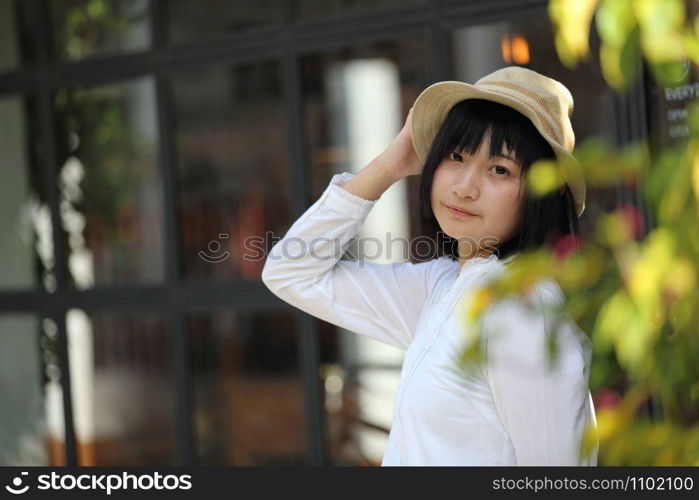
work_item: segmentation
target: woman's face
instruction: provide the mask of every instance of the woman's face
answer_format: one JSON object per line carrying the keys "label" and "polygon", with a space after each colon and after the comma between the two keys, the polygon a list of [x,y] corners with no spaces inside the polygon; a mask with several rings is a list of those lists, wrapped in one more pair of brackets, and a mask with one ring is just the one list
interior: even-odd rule
{"label": "woman's face", "polygon": [[[521,166],[514,159],[514,153],[506,150],[504,145],[500,155],[489,158],[490,147],[487,133],[475,155],[457,151],[448,151],[435,171],[431,189],[431,204],[433,212],[443,232],[451,237],[459,240],[459,256],[462,261],[478,255],[488,255],[492,253],[493,248],[503,243],[515,234],[520,221],[524,196],[524,185],[520,194],[520,174]],[[472,215],[465,215],[452,211],[449,207],[469,211]]]}

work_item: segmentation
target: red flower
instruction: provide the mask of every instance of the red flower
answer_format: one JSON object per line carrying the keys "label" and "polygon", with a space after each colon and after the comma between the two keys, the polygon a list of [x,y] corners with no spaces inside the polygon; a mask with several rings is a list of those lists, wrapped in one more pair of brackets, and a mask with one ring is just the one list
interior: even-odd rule
{"label": "red flower", "polygon": [[581,239],[577,236],[570,233],[555,239],[552,246],[555,256],[560,259],[563,259],[573,254],[579,250],[581,246]]}
{"label": "red flower", "polygon": [[615,390],[607,388],[602,388],[595,392],[593,396],[593,401],[596,411],[606,408],[613,408],[617,407],[621,400],[620,394]]}
{"label": "red flower", "polygon": [[644,228],[644,221],[640,212],[636,206],[630,204],[626,204],[617,208],[617,213],[626,221],[627,225],[630,229],[631,239],[639,239]]}

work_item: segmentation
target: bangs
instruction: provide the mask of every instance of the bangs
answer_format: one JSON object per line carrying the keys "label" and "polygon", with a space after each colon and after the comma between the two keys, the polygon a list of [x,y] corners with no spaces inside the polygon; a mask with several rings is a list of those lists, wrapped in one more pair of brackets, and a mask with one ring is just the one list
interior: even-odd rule
{"label": "bangs", "polygon": [[444,128],[442,156],[451,150],[463,151],[471,155],[476,153],[485,138],[489,138],[489,155],[492,157],[502,152],[503,146],[508,153],[513,155],[513,159],[523,167],[522,172],[538,159],[544,157],[555,157],[550,146],[543,138],[529,119],[514,109],[496,102],[480,99],[469,99],[457,103],[450,111],[444,123]]}

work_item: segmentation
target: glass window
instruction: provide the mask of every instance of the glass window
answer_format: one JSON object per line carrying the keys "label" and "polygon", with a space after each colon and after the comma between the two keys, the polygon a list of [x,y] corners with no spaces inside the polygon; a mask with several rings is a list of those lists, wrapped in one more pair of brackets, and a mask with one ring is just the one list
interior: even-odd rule
{"label": "glass window", "polygon": [[230,35],[243,34],[260,29],[281,24],[284,14],[284,0],[240,0],[236,1],[224,0],[170,0],[164,4],[168,21],[169,39],[172,44],[180,44],[215,39]]}
{"label": "glass window", "polygon": [[56,325],[48,320],[41,321],[37,316],[25,314],[0,315],[0,399],[2,406],[0,413],[0,463],[4,466],[39,466],[54,465],[63,461],[63,450],[56,446],[61,442],[63,426],[63,410],[61,400],[55,397],[60,385],[55,352],[50,346],[56,339]]}
{"label": "glass window", "polygon": [[200,461],[203,465],[240,465],[245,466],[304,465],[307,461],[307,443],[302,375],[298,360],[298,339],[293,312],[242,312],[217,311],[210,313],[198,313],[189,315],[187,323],[191,348],[191,359],[196,399],[195,421]]}
{"label": "glass window", "polygon": [[142,466],[175,465],[175,381],[170,338],[165,318],[154,314],[120,314],[108,313],[88,314],[81,310],[68,311],[67,318],[74,421],[80,466]]}
{"label": "glass window", "polygon": [[61,216],[69,251],[69,274],[76,287],[82,289],[98,285],[149,283],[162,281],[164,273],[162,179],[157,163],[158,142],[154,85],[150,77],[120,85],[84,90],[61,90],[54,103],[58,117],[61,204]]}
{"label": "glass window", "polygon": [[54,43],[57,58],[67,60],[78,60],[90,56],[112,55],[148,49],[151,44],[151,39],[148,0],[51,0]]}
{"label": "glass window", "polygon": [[[614,93],[606,84],[602,76],[597,55],[599,51],[599,40],[594,30],[591,36],[591,56],[589,60],[580,64],[577,69],[568,69],[560,61],[556,53],[551,22],[545,13],[494,23],[470,26],[452,32],[455,79],[474,83],[483,76],[504,66],[515,65],[526,67],[560,81],[570,90],[574,100],[574,112],[571,119],[578,147],[587,137],[600,136],[613,144],[616,138],[616,117],[614,113]],[[613,208],[620,198],[619,188],[595,188],[588,186],[585,210],[579,221],[583,239],[590,236],[592,228],[589,221],[594,221],[599,214]]]}
{"label": "glass window", "polygon": [[51,215],[44,193],[42,170],[38,164],[35,148],[36,144],[30,140],[37,132],[33,117],[33,101],[17,96],[0,97],[0,152],[0,226],[3,236],[0,240],[0,252],[3,262],[3,269],[0,275],[0,289],[35,288],[42,282],[44,289],[55,290],[53,242]]}
{"label": "glass window", "polygon": [[[318,199],[334,174],[344,172],[356,173],[386,148],[402,127],[412,104],[427,83],[427,60],[424,40],[417,35],[401,39],[384,41],[306,56],[302,60],[302,79],[311,165],[312,202]],[[347,465],[380,465],[390,429],[394,394],[399,379],[402,351],[320,321],[323,358],[322,374],[329,445],[333,463]],[[416,196],[419,179],[414,176],[395,183],[382,195],[360,231],[359,240],[384,242],[388,239],[407,242],[417,231]],[[408,245],[363,248],[353,243],[349,248],[355,257],[380,262],[408,261]]]}
{"label": "glass window", "polygon": [[[415,99],[428,84],[428,64],[426,42],[419,35],[342,48],[334,51],[308,55],[302,59],[302,85],[304,96],[311,175],[311,202],[318,199],[334,174],[345,172],[356,173],[385,149],[400,130]],[[362,237],[377,237],[381,242],[386,239],[388,228],[396,238],[408,238],[419,233],[418,204],[407,201],[417,199],[419,184],[417,175],[398,181],[384,193],[368,217],[362,229]],[[406,260],[408,251],[393,252],[389,246],[367,258],[387,261],[393,259]],[[386,220],[392,221],[391,227],[386,227]],[[363,251],[351,245],[350,250]]]}
{"label": "glass window", "polygon": [[647,100],[650,134],[654,151],[660,148],[671,148],[684,145],[690,135],[690,124],[688,120],[692,103],[695,99],[699,85],[699,78],[697,66],[686,61],[686,73],[682,79],[673,84],[665,86],[658,83],[646,69],[644,73],[645,83],[647,89]]}
{"label": "glass window", "polygon": [[321,356],[320,377],[322,381],[327,442],[332,463],[341,466],[380,466],[384,455],[392,420],[394,395],[398,385],[404,352],[388,345],[343,329],[323,321],[318,321],[320,333],[320,346]]}
{"label": "glass window", "polygon": [[593,135],[603,135],[611,140],[614,136],[614,121],[611,115],[613,92],[604,82],[596,55],[598,51],[597,38],[593,32],[590,60],[582,63],[574,70],[566,68],[560,61],[556,52],[551,24],[546,14],[533,17],[520,18],[496,23],[473,26],[454,31],[452,37],[456,79],[473,83],[481,77],[504,66],[513,65],[523,66],[555,79],[566,85],[573,95],[575,103],[572,121],[576,136],[576,145]]}
{"label": "glass window", "polygon": [[302,60],[302,77],[312,174],[312,195],[314,201],[322,194],[333,174],[345,171],[356,172],[384,150],[400,130],[415,99],[427,84],[428,64],[424,39],[419,36],[411,36],[403,39],[383,41],[365,45],[345,47],[339,50],[306,56]]}
{"label": "glass window", "polygon": [[24,30],[28,27],[25,5],[27,3],[20,0],[0,0],[0,73],[18,68],[23,63],[27,62],[31,57],[29,43],[29,37],[25,35]]}
{"label": "glass window", "polygon": [[419,4],[423,4],[427,0],[298,0],[298,16],[302,19],[309,19],[321,17],[348,14],[367,12],[375,12],[385,7],[402,7]]}
{"label": "glass window", "polygon": [[282,103],[279,65],[270,62],[230,67],[212,67],[177,73],[172,80],[174,102],[176,149],[183,271],[185,278],[241,279],[259,280],[271,234],[289,223],[289,212],[287,170],[289,164],[285,120]]}

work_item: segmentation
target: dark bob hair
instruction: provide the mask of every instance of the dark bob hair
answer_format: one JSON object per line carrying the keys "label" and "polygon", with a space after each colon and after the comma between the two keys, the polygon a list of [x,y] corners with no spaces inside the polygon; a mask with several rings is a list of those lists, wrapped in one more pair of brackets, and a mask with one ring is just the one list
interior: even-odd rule
{"label": "dark bob hair", "polygon": [[[468,99],[459,102],[451,109],[434,140],[422,171],[420,189],[420,217],[423,233],[437,243],[437,255],[448,255],[453,260],[458,260],[458,240],[449,236],[442,231],[431,208],[431,190],[435,172],[442,160],[449,151],[456,150],[474,154],[486,136],[490,138],[490,156],[501,152],[503,145],[514,154],[515,158],[522,167],[520,176],[525,176],[534,162],[540,159],[556,158],[552,148],[543,138],[529,119],[514,109],[495,102],[479,99]],[[572,237],[574,242],[579,242],[580,234],[573,196],[566,184],[563,192],[557,189],[543,196],[525,196],[520,227],[510,239],[488,249],[501,260],[520,252],[545,246],[552,248],[555,242],[564,237]],[[525,186],[526,177],[521,177],[520,190]]]}

